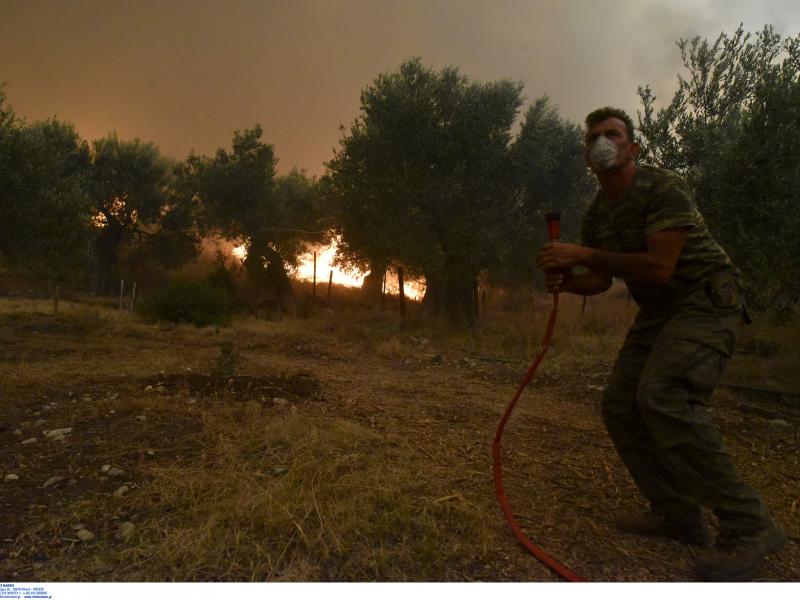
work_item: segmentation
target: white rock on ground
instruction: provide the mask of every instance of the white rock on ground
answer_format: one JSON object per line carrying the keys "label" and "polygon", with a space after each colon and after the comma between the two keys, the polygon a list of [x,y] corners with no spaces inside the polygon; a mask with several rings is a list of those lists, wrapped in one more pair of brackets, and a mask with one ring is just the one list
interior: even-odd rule
{"label": "white rock on ground", "polygon": [[80,529],[76,534],[79,539],[84,542],[89,541],[95,538],[95,535],[90,531],[86,529]]}
{"label": "white rock on ground", "polygon": [[103,473],[109,473],[107,472],[111,469],[111,465],[109,464],[105,464],[101,466],[100,471]]}
{"label": "white rock on ground", "polygon": [[121,497],[125,495],[129,490],[130,489],[127,485],[122,485],[115,491],[111,494],[115,497]]}
{"label": "white rock on ground", "polygon": [[72,432],[73,428],[69,427],[70,428],[60,428],[47,431],[43,432],[46,437],[51,438],[57,438],[62,437]]}
{"label": "white rock on ground", "polygon": [[19,480],[19,476],[13,473],[10,473],[5,476],[3,481],[6,482],[10,482]]}
{"label": "white rock on ground", "polygon": [[12,433],[17,436],[21,436],[23,432],[19,429],[17,429]]}
{"label": "white rock on ground", "polygon": [[125,471],[116,467],[111,467],[107,472],[108,475],[113,477],[122,475],[126,472]]}
{"label": "white rock on ground", "polygon": [[37,439],[36,437],[32,437],[34,438],[29,438],[21,442],[21,445],[26,445],[36,443]]}
{"label": "white rock on ground", "polygon": [[147,385],[144,389],[144,391],[148,392],[152,392],[154,389],[152,385]]}
{"label": "white rock on ground", "polygon": [[58,476],[54,476],[50,478],[43,484],[42,488],[46,488],[51,487],[56,485],[64,481],[65,479],[64,477]]}
{"label": "white rock on ground", "polygon": [[273,404],[277,406],[284,406],[288,404],[288,400],[285,399],[285,398],[275,397],[272,400]]}
{"label": "white rock on ground", "polygon": [[135,531],[136,528],[134,523],[130,522],[122,522],[118,528],[115,534],[115,538],[119,541],[128,541]]}

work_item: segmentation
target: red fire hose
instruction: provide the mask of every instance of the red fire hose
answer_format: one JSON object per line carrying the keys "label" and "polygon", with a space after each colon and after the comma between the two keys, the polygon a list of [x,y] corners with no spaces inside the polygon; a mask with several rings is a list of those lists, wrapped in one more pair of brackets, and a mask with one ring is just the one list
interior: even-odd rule
{"label": "red fire hose", "polygon": [[[497,499],[508,523],[519,542],[542,563],[568,581],[575,582],[584,581],[578,575],[549,555],[527,538],[514,517],[512,509],[505,492],[503,484],[501,449],[501,439],[504,428],[513,411],[515,406],[524,390],[530,382],[549,347],[557,315],[559,295],[554,292],[553,297],[553,307],[549,317],[545,334],[542,343],[542,348],[530,366],[514,396],[507,406],[498,426],[492,448],[495,490]],[[557,241],[560,237],[560,213],[548,213],[546,217],[549,237],[551,241]]]}

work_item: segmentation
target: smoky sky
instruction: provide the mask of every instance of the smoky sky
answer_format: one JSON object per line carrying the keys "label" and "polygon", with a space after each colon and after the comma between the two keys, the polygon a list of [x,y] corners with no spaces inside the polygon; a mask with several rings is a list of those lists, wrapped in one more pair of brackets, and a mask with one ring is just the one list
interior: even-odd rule
{"label": "smoky sky", "polygon": [[192,150],[206,155],[229,145],[234,131],[262,124],[265,140],[274,145],[281,173],[297,166],[319,176],[338,142],[340,125],[348,126],[359,113],[359,92],[380,73],[397,69],[404,59],[417,56],[435,69],[455,64],[468,78],[484,82],[504,78],[523,82],[527,103],[546,93],[566,117],[576,121],[600,105],[616,105],[635,114],[638,107],[637,86],[650,84],[661,102],[671,98],[681,66],[676,40],[698,36],[714,39],[721,31],[733,32],[740,22],[751,32],[771,23],[781,35],[798,35],[800,20],[794,1],[706,0],[416,0],[88,1],[0,0],[0,82],[5,82],[6,99],[18,115],[30,121],[54,116],[72,122],[82,137],[91,141],[115,130],[122,139],[138,138],[156,143],[167,156],[181,160]]}

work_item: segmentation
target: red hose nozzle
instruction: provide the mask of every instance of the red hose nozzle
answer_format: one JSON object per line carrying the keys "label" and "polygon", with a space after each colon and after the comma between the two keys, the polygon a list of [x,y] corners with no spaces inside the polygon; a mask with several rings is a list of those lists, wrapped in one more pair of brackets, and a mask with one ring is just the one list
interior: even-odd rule
{"label": "red hose nozzle", "polygon": [[560,212],[553,212],[545,214],[545,217],[547,225],[548,232],[548,236],[551,242],[554,241],[558,241],[560,238]]}

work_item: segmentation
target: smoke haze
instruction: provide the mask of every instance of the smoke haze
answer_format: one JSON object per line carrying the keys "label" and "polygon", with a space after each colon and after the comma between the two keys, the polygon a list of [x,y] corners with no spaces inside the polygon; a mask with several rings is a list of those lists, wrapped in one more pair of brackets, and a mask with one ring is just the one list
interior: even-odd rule
{"label": "smoke haze", "polygon": [[741,21],[750,32],[771,23],[782,35],[798,35],[800,19],[793,0],[754,3],[744,0],[665,1],[583,0],[400,0],[126,1],[0,1],[0,79],[15,113],[30,120],[55,116],[73,123],[84,138],[91,140],[116,130],[120,137],[153,141],[170,157],[181,160],[192,150],[206,154],[229,145],[234,131],[262,123],[265,140],[274,145],[281,173],[297,165],[313,175],[321,174],[338,141],[340,124],[348,126],[359,112],[359,93],[378,73],[395,70],[406,57],[419,56],[435,69],[454,64],[469,78],[484,81],[505,78],[524,81],[528,101],[547,93],[566,117],[577,121],[598,105],[615,104],[634,114],[638,107],[637,86],[650,83],[660,101],[670,99],[681,64],[675,40],[697,36],[715,38],[721,31],[732,32]]}

